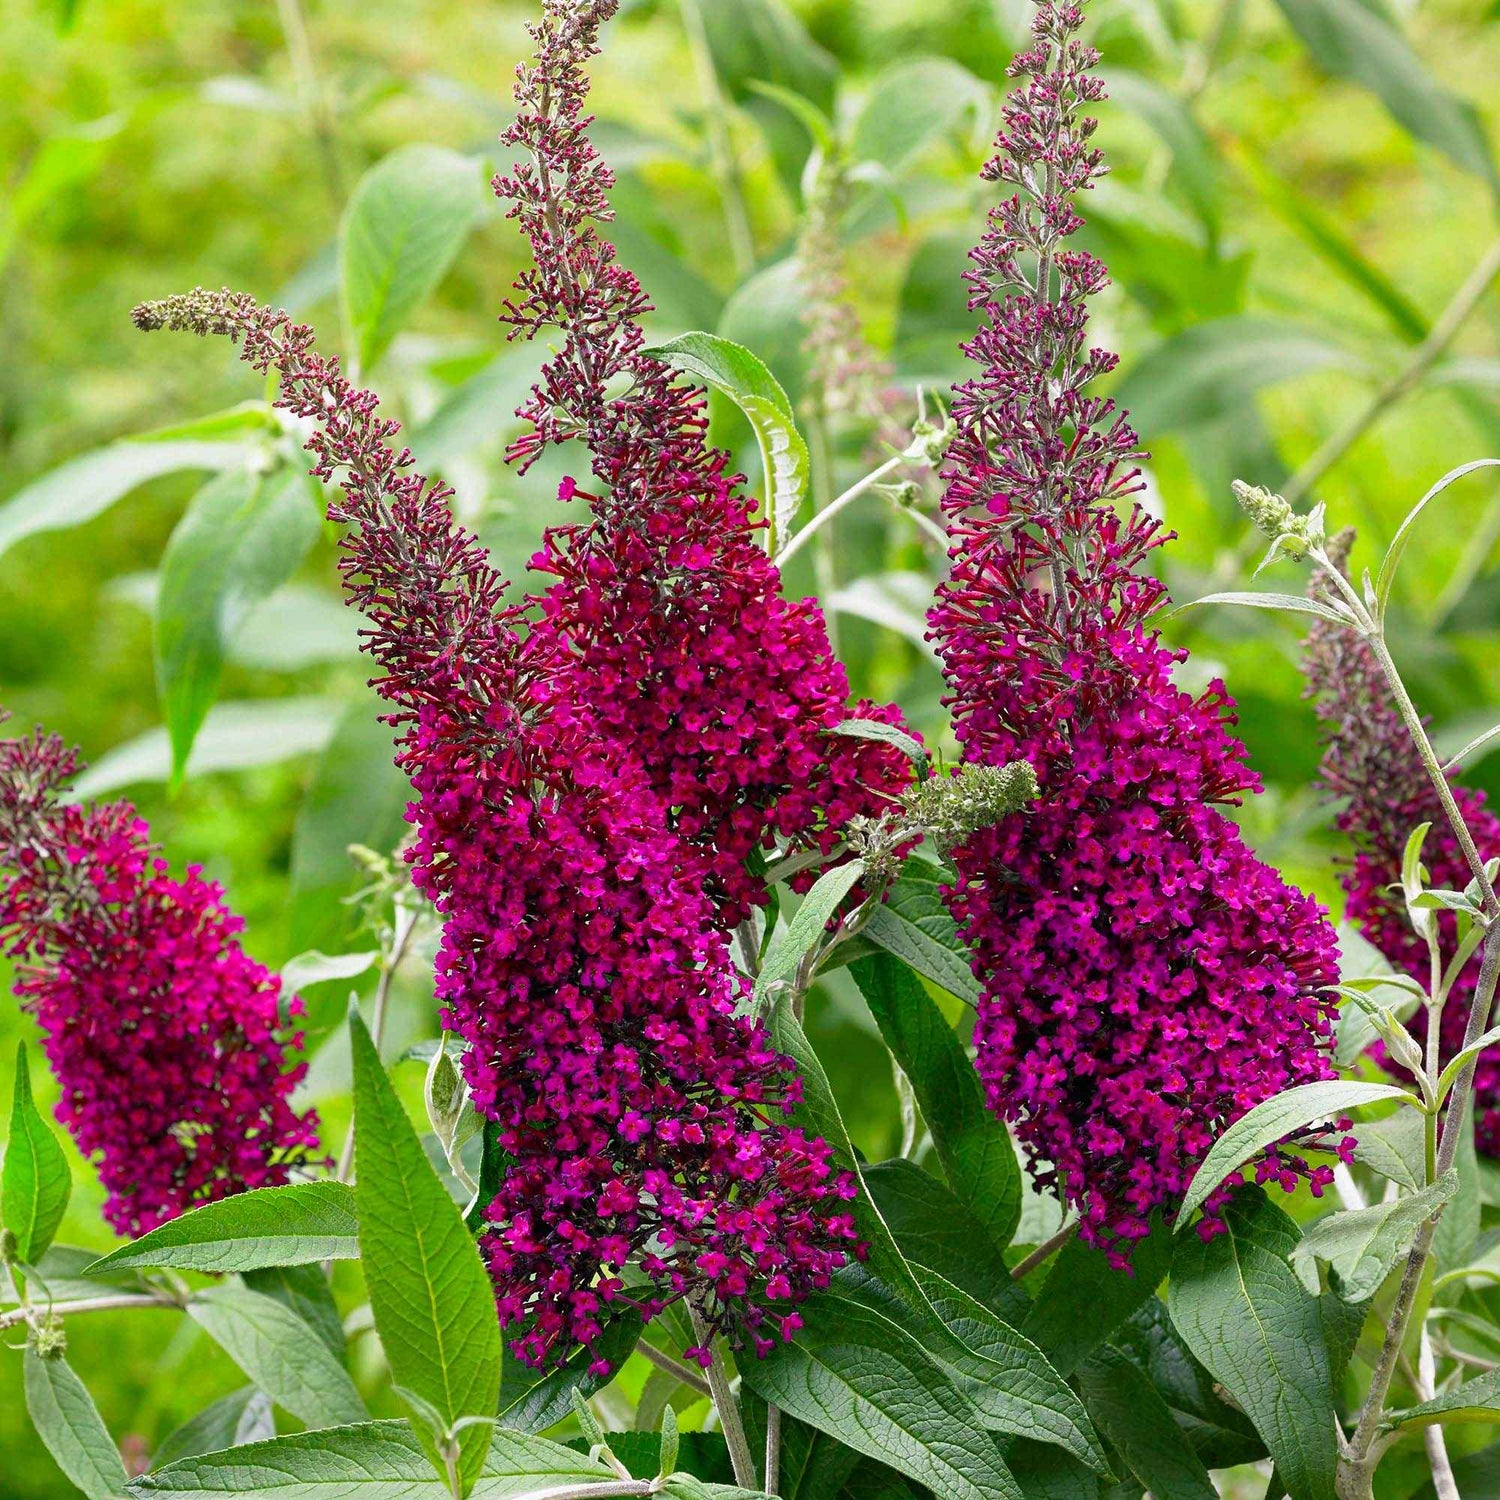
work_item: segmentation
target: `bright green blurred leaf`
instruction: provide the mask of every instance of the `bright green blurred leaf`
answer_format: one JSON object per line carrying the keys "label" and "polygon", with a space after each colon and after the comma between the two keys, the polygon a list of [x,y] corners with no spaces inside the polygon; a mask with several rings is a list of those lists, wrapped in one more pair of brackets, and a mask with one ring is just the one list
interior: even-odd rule
{"label": "bright green blurred leaf", "polygon": [[71,1193],[71,1175],[67,1159],[57,1139],[38,1111],[32,1094],[27,1050],[24,1043],[18,1045],[12,1109],[0,1180],[0,1221],[15,1238],[16,1259],[31,1266],[40,1260],[49,1247],[65,1213]]}
{"label": "bright green blurred leaf", "polygon": [[275,1438],[272,1403],[265,1393],[252,1385],[243,1387],[214,1402],[171,1433],[152,1456],[152,1469],[160,1468],[176,1461]]}
{"label": "bright green blurred leaf", "polygon": [[850,154],[855,162],[876,161],[893,174],[900,172],[935,141],[961,127],[967,117],[985,119],[992,105],[990,88],[966,68],[946,57],[924,57],[896,62],[881,72],[872,82],[853,129]]}

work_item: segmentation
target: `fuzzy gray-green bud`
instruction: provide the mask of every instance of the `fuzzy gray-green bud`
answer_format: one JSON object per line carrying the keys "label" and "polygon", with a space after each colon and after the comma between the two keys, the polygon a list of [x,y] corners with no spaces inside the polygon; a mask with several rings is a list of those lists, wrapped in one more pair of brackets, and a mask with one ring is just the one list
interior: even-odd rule
{"label": "fuzzy gray-green bud", "polygon": [[1238,503],[1247,516],[1264,535],[1272,539],[1272,555],[1303,559],[1313,547],[1321,546],[1325,539],[1324,510],[1320,504],[1307,515],[1299,515],[1284,497],[1264,487],[1250,485],[1235,479],[1231,487]]}
{"label": "fuzzy gray-green bud", "polygon": [[1035,800],[1039,790],[1035,771],[1029,763],[1018,761],[1000,767],[971,764],[960,765],[949,777],[935,776],[911,786],[902,797],[910,820],[921,826],[944,855],[980,830],[992,826]]}

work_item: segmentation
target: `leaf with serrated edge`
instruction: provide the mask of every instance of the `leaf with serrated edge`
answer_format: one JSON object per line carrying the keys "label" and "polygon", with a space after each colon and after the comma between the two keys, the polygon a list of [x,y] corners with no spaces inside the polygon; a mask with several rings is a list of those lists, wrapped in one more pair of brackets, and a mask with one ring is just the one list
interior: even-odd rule
{"label": "leaf with serrated edge", "polygon": [[354,1191],[343,1182],[323,1181],[262,1188],[198,1207],[101,1258],[87,1268],[87,1275],[99,1275],[126,1268],[154,1267],[215,1272],[237,1272],[272,1266],[289,1266],[329,1260],[357,1258],[359,1251]]}
{"label": "leaf with serrated edge", "polygon": [[51,1243],[66,1210],[71,1191],[71,1175],[65,1153],[33,1102],[25,1043],[18,1044],[10,1132],[0,1176],[0,1221],[15,1237],[17,1259],[31,1265],[41,1258]]}
{"label": "leaf with serrated edge", "polygon": [[1418,1193],[1368,1208],[1331,1214],[1305,1229],[1302,1240],[1291,1253],[1290,1261],[1310,1293],[1316,1295],[1321,1291],[1316,1263],[1325,1260],[1337,1274],[1337,1292],[1346,1302],[1359,1303],[1372,1297],[1411,1243],[1419,1227],[1451,1198],[1460,1184],[1457,1169],[1452,1169]]}
{"label": "leaf with serrated edge", "polygon": [[1299,1239],[1296,1225],[1256,1187],[1242,1188],[1222,1212],[1226,1229],[1205,1243],[1197,1233],[1177,1239],[1168,1298],[1172,1322],[1196,1357],[1254,1422],[1294,1500],[1334,1500],[1334,1475],[1337,1461],[1336,1428],[1330,1359],[1318,1300],[1307,1293],[1286,1261]]}
{"label": "leaf with serrated edge", "polygon": [[264,1390],[274,1401],[311,1428],[327,1428],[360,1421],[367,1413],[347,1371],[334,1357],[317,1333],[277,1300],[239,1286],[224,1285],[196,1295],[187,1305],[187,1312],[257,1386]]}
{"label": "leaf with serrated edge", "polygon": [[[354,1063],[356,1191],[361,1258],[375,1322],[395,1381],[433,1405],[451,1426],[466,1416],[492,1416],[497,1409],[502,1351],[493,1289],[458,1209],[432,1167],[356,1011],[350,1013],[349,1024]],[[472,1426],[461,1435],[460,1473],[467,1486],[483,1464],[487,1441],[484,1429]],[[428,1433],[418,1433],[436,1467],[442,1462]]]}
{"label": "leaf with serrated edge", "polygon": [[970,1006],[977,1005],[981,991],[974,974],[969,950],[959,934],[939,890],[943,877],[935,867],[919,859],[908,859],[899,877],[865,927],[863,935],[907,964],[911,969]]}
{"label": "leaf with serrated edge", "polygon": [[829,922],[841,903],[863,874],[863,862],[855,860],[825,872],[808,892],[793,918],[767,955],[756,982],[757,997],[769,995],[777,986],[791,981],[805,956],[822,938]]}
{"label": "leaf with serrated edge", "polygon": [[1392,1413],[1383,1425],[1389,1429],[1411,1430],[1442,1423],[1467,1423],[1483,1425],[1500,1425],[1500,1371],[1489,1371],[1432,1400],[1408,1409]]}
{"label": "leaf with serrated edge", "polygon": [[1334,1080],[1300,1085],[1273,1097],[1241,1116],[1216,1141],[1195,1174],[1176,1219],[1176,1228],[1179,1232],[1195,1209],[1201,1206],[1228,1177],[1264,1149],[1305,1126],[1364,1105],[1393,1100],[1415,1105],[1418,1101],[1409,1091],[1390,1085]]}
{"label": "leaf with serrated edge", "polygon": [[121,1457],[86,1388],[62,1358],[43,1358],[28,1346],[24,1358],[24,1384],[27,1409],[42,1441],[67,1478],[91,1500],[113,1500],[124,1491],[127,1475]]}

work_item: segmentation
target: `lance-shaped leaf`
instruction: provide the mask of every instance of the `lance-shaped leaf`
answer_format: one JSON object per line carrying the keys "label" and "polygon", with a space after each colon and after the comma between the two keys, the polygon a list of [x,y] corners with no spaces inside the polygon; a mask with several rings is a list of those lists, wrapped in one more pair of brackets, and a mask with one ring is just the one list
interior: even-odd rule
{"label": "lance-shaped leaf", "polygon": [[179,1460],[275,1438],[274,1416],[270,1399],[255,1386],[245,1386],[216,1401],[169,1434],[152,1458],[152,1468],[157,1469]]}
{"label": "lance-shaped leaf", "polygon": [[930,759],[924,746],[916,737],[895,725],[872,719],[851,718],[837,725],[832,732],[848,737],[884,743],[897,748],[911,760],[918,779],[925,779],[930,773]]}
{"label": "lance-shaped leaf", "polygon": [[785,543],[811,482],[809,450],[798,429],[787,393],[760,359],[743,346],[719,335],[692,331],[645,352],[731,399],[743,412],[755,433],[766,477],[767,495],[765,510],[771,526],[770,545],[773,557]]}
{"label": "lance-shaped leaf", "polygon": [[815,946],[823,941],[827,927],[842,902],[864,873],[863,862],[857,859],[823,873],[803,900],[795,915],[767,954],[756,981],[756,992],[758,999],[772,995],[777,987],[792,982],[802,962]]}
{"label": "lance-shaped leaf", "polygon": [[1195,1209],[1201,1206],[1228,1177],[1266,1148],[1307,1125],[1334,1118],[1355,1107],[1392,1100],[1414,1105],[1419,1101],[1406,1090],[1391,1085],[1336,1080],[1296,1086],[1260,1104],[1232,1124],[1214,1144],[1194,1176],[1175,1222],[1179,1232]]}
{"label": "lance-shaped leaf", "polygon": [[214,1272],[239,1272],[274,1266],[293,1266],[326,1260],[355,1258],[359,1252],[354,1191],[342,1182],[324,1181],[261,1188],[205,1205],[168,1222],[92,1263],[88,1275],[101,1275],[127,1268],[156,1267]]}
{"label": "lance-shaped leaf", "polygon": [[958,933],[941,895],[942,874],[935,866],[918,858],[909,858],[883,902],[866,925],[862,936],[906,963],[914,971],[970,1006],[976,1005],[981,991],[973,971],[969,949]]}
{"label": "lance-shaped leaf", "polygon": [[1174,1325],[1194,1354],[1252,1420],[1275,1461],[1292,1500],[1333,1500],[1337,1449],[1331,1365],[1319,1300],[1307,1293],[1286,1261],[1299,1239],[1295,1224],[1257,1188],[1244,1188],[1224,1210],[1225,1230],[1206,1242],[1197,1233],[1177,1239],[1168,1303]]}
{"label": "lance-shaped leaf", "polygon": [[[501,1345],[493,1290],[459,1211],[432,1166],[390,1082],[357,1011],[351,1010],[349,1024],[354,1063],[356,1192],[361,1259],[374,1318],[396,1385],[409,1390],[438,1411],[451,1432],[466,1417],[493,1417],[500,1390]],[[472,1425],[460,1434],[460,1474],[467,1488],[478,1473],[488,1446],[487,1428]],[[434,1438],[421,1426],[418,1436],[441,1472],[442,1463]]]}
{"label": "lance-shaped leaf", "polygon": [[68,1479],[91,1500],[114,1500],[124,1492],[127,1476],[118,1450],[85,1386],[61,1357],[44,1357],[28,1346],[24,1358],[24,1388],[28,1412],[46,1448]]}
{"label": "lance-shaped leaf", "polygon": [[280,1405],[311,1428],[328,1428],[362,1420],[366,1410],[347,1372],[312,1328],[276,1299],[243,1287],[226,1284],[195,1296],[187,1307],[189,1314],[256,1385]]}
{"label": "lance-shaped leaf", "polygon": [[910,1081],[950,1186],[984,1224],[998,1250],[1004,1250],[1014,1234],[1020,1215],[1021,1181],[1015,1150],[1004,1124],[986,1108],[982,1084],[966,1050],[932,998],[908,968],[888,954],[878,954],[852,963],[850,971],[866,1000],[888,1047]]}
{"label": "lance-shaped leaf", "polygon": [[[448,1484],[433,1471],[412,1429],[405,1422],[381,1421],[299,1434],[184,1460],[131,1481],[127,1493],[132,1496],[230,1494],[268,1500],[451,1500]],[[541,1438],[500,1431],[489,1440],[470,1500],[510,1500],[567,1486],[605,1482],[616,1477],[605,1465],[576,1451]]]}
{"label": "lance-shaped leaf", "polygon": [[1401,560],[1413,534],[1416,525],[1428,506],[1458,480],[1476,471],[1500,467],[1500,459],[1480,459],[1455,467],[1437,481],[1411,509],[1403,519],[1382,561],[1375,584],[1378,611],[1383,613],[1388,603]]}
{"label": "lance-shaped leaf", "polygon": [[1485,1425],[1500,1425],[1500,1371],[1489,1371],[1432,1400],[1408,1409],[1392,1413],[1384,1425],[1389,1429],[1417,1429],[1431,1425],[1464,1422]]}
{"label": "lance-shaped leaf", "polygon": [[0,1221],[15,1238],[17,1260],[33,1266],[49,1247],[66,1210],[71,1191],[71,1176],[65,1153],[38,1110],[33,1098],[25,1043],[18,1044],[9,1135],[0,1176]]}
{"label": "lance-shaped leaf", "polygon": [[1321,1290],[1316,1262],[1326,1261],[1337,1275],[1336,1292],[1348,1303],[1361,1303],[1371,1298],[1410,1246],[1421,1224],[1439,1210],[1458,1191],[1459,1175],[1455,1167],[1420,1192],[1360,1210],[1333,1213],[1306,1229],[1290,1260],[1306,1288],[1315,1295]]}

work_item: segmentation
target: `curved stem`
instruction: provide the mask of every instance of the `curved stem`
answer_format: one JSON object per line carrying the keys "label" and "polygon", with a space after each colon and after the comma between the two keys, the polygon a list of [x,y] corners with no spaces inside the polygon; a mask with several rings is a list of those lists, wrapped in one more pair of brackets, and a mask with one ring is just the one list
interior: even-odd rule
{"label": "curved stem", "polygon": [[[1434,1423],[1424,1429],[1424,1442],[1431,1470],[1437,1500],[1462,1500],[1451,1465],[1441,1423]],[[1420,1402],[1431,1401],[1435,1395],[1435,1363],[1432,1342],[1424,1328],[1419,1342],[1417,1380],[1414,1384]]]}
{"label": "curved stem", "polygon": [[780,569],[838,514],[885,477],[907,461],[899,455],[888,460],[865,476],[813,515],[805,526],[791,538],[774,560]]}

